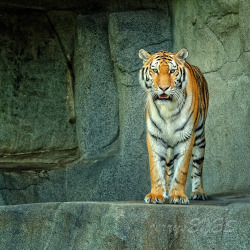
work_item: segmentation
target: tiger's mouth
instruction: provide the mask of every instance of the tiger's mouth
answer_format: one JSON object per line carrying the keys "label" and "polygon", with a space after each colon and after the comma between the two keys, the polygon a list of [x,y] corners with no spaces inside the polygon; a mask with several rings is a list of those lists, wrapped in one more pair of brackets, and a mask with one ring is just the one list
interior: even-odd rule
{"label": "tiger's mouth", "polygon": [[167,95],[167,94],[164,93],[160,95],[157,95],[157,99],[160,100],[170,100],[171,101],[172,100],[172,96]]}

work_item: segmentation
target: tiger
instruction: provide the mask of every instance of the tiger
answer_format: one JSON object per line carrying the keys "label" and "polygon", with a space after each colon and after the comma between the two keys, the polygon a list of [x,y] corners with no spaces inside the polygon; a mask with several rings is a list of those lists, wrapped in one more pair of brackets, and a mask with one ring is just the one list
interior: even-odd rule
{"label": "tiger", "polygon": [[152,54],[143,49],[139,50],[139,57],[143,60],[143,65],[139,72],[139,82],[146,92],[146,128],[147,126],[146,139],[148,152],[150,172],[151,192],[146,195],[144,199],[145,203],[162,204],[168,199],[170,204],[190,204],[189,200],[185,193],[185,188],[190,161],[192,160],[192,173],[191,171],[192,185],[191,200],[207,200],[207,196],[203,188],[203,178],[202,173],[206,142],[205,137],[205,124],[209,101],[209,96],[207,83],[205,78],[200,69],[196,66],[190,65],[186,60],[188,53],[187,49],[183,48],[176,53],[177,54],[163,50],[156,53]]}

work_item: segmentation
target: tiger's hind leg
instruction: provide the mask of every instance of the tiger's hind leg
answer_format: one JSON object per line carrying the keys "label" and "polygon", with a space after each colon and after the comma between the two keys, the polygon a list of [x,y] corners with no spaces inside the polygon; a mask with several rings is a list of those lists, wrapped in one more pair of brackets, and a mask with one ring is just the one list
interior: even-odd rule
{"label": "tiger's hind leg", "polygon": [[191,178],[192,180],[192,188],[191,199],[196,200],[207,200],[207,196],[204,191],[203,188],[203,182],[202,175],[203,165],[205,150],[205,136],[206,135],[202,134],[200,136],[196,136],[196,138],[194,146],[192,152],[192,161],[193,159],[192,168]]}

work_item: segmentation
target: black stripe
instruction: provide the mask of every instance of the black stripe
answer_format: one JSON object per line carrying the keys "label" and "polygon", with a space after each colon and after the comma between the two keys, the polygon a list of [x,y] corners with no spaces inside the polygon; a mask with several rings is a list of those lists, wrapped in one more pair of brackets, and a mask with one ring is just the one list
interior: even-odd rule
{"label": "black stripe", "polygon": [[204,143],[205,142],[205,138],[204,138],[198,143],[195,142],[194,146],[198,146]]}
{"label": "black stripe", "polygon": [[201,177],[202,175],[202,173],[197,174],[199,173],[194,173],[195,176],[197,176]]}
{"label": "black stripe", "polygon": [[181,73],[180,80],[181,80],[183,74],[183,70],[184,69],[180,68],[180,75]]}
{"label": "black stripe", "polygon": [[176,155],[175,153],[173,160],[177,160],[175,159],[179,158],[180,154],[178,152]]}
{"label": "black stripe", "polygon": [[171,166],[168,166],[168,169],[172,171],[172,170],[174,167],[173,163]]}
{"label": "black stripe", "polygon": [[185,82],[186,74],[185,68],[183,68],[183,71],[182,82]]}
{"label": "black stripe", "polygon": [[155,140],[159,140],[160,141],[164,144],[167,144],[167,142],[163,139],[157,136],[152,134],[149,132],[150,136],[154,138]]}
{"label": "black stripe", "polygon": [[199,167],[195,165],[191,165],[198,170],[199,170]]}
{"label": "black stripe", "polygon": [[160,161],[162,161],[166,162],[166,157],[163,156],[158,153],[156,153],[160,159]]}
{"label": "black stripe", "polygon": [[169,166],[170,166],[174,163],[174,159],[175,161],[179,156],[181,154],[177,153],[178,154],[174,155],[173,159],[172,159],[166,164]]}
{"label": "black stripe", "polygon": [[[181,89],[182,87],[182,68],[180,68],[180,72],[179,70],[180,76],[177,81],[178,85],[177,83],[177,87]],[[179,74],[178,73],[178,75],[179,75]]]}
{"label": "black stripe", "polygon": [[195,132],[199,131],[202,127],[203,129],[203,121],[199,127],[196,127],[196,128]]}
{"label": "black stripe", "polygon": [[174,131],[176,132],[180,131],[184,129],[186,125],[189,121],[194,111],[193,109],[185,123],[179,128]]}
{"label": "black stripe", "polygon": [[171,160],[167,163],[167,167],[168,165],[169,167],[173,164],[174,160],[173,159]]}
{"label": "black stripe", "polygon": [[180,79],[179,81],[179,86],[178,86],[180,90],[182,87],[182,83]]}
{"label": "black stripe", "polygon": [[183,139],[184,140],[179,141],[176,145],[180,144],[178,143],[183,143],[190,139],[190,138],[192,135],[192,133],[190,133],[190,134]]}
{"label": "black stripe", "polygon": [[154,126],[161,132],[162,132],[161,128],[159,128],[155,121],[153,119],[150,112],[149,113],[149,117]]}
{"label": "black stripe", "polygon": [[160,157],[160,161],[164,161],[166,164],[166,159],[164,157]]}
{"label": "black stripe", "polygon": [[165,124],[166,123],[164,119],[161,114],[159,109],[155,103],[154,101],[154,104],[156,108],[157,112],[159,116],[162,120]]}
{"label": "black stripe", "polygon": [[177,111],[177,114],[176,112],[173,116],[172,114],[172,118],[179,115],[183,108],[186,102],[186,94],[187,96],[186,92],[185,90],[184,95],[185,93],[184,100],[182,103],[182,104],[181,108]]}
{"label": "black stripe", "polygon": [[175,148],[178,144],[183,143],[184,143],[189,140],[192,135],[192,133],[190,134],[182,140],[178,141],[174,146]]}
{"label": "black stripe", "polygon": [[193,163],[196,163],[200,165],[204,160],[204,157],[203,157],[193,160]]}
{"label": "black stripe", "polygon": [[204,137],[204,133],[202,131],[200,134],[195,136],[195,141],[196,141],[202,137],[203,135]]}

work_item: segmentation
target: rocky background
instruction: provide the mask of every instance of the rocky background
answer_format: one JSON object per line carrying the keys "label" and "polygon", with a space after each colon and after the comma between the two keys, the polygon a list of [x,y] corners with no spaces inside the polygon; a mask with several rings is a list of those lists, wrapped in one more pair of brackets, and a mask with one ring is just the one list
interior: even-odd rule
{"label": "rocky background", "polygon": [[[210,194],[232,191],[238,192],[249,191],[249,103],[250,53],[249,0],[218,1],[185,0],[169,1],[75,1],[21,1],[1,1],[0,6],[0,152],[0,205],[55,201],[92,201],[141,200],[150,189],[148,159],[145,136],[145,95],[138,82],[138,72],[141,66],[137,51],[142,48],[152,53],[162,49],[176,52],[184,46],[189,52],[188,61],[200,67],[208,82],[210,94],[210,104],[206,129],[207,133],[207,147],[204,166],[204,185],[206,192]],[[190,193],[190,182],[186,191]]]}

